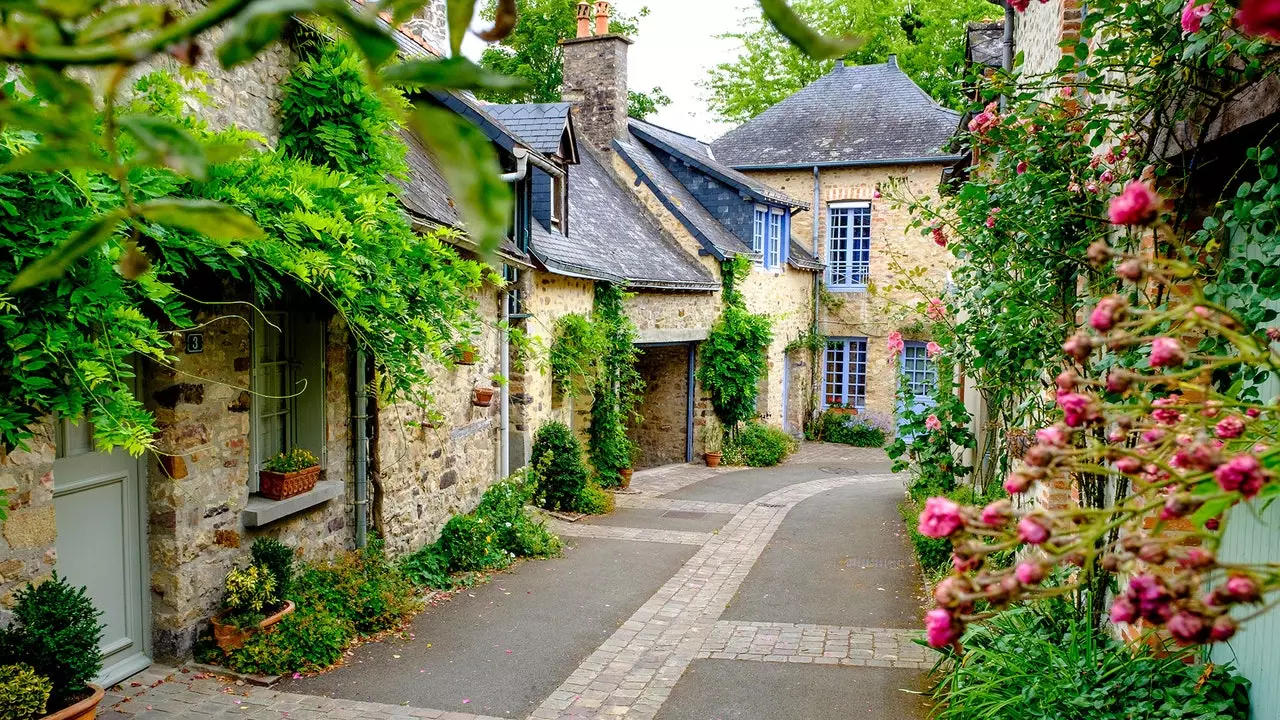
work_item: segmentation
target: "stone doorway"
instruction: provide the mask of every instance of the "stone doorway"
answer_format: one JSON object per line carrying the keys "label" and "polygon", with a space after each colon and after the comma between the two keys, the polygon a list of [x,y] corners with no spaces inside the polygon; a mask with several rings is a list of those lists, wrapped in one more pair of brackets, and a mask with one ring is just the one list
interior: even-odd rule
{"label": "stone doorway", "polygon": [[642,421],[632,429],[631,435],[639,447],[639,456],[635,464],[636,470],[667,464],[691,461],[691,405],[690,384],[695,345],[691,343],[673,344],[643,344],[638,346],[640,353],[636,368],[645,381],[645,393],[638,409]]}

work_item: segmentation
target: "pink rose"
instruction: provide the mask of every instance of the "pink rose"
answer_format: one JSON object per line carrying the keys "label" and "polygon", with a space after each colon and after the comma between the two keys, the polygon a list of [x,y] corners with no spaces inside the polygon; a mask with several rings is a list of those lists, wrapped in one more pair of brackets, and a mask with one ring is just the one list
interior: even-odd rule
{"label": "pink rose", "polygon": [[996,219],[994,215],[989,215],[986,219],[984,225],[989,229],[993,229],[996,223]]}
{"label": "pink rose", "polygon": [[931,431],[939,431],[942,429],[942,425],[939,419],[936,415],[931,414],[925,419],[925,428]]}
{"label": "pink rose", "polygon": [[1002,526],[1010,520],[1012,508],[1011,503],[1006,499],[1000,499],[992,502],[983,508],[981,515],[981,522],[986,525],[991,526]]}
{"label": "pink rose", "polygon": [[1112,198],[1109,208],[1109,216],[1111,223],[1119,225],[1147,225],[1157,219],[1161,204],[1159,196],[1145,183],[1134,181],[1127,184],[1121,194]]}
{"label": "pink rose", "polygon": [[1216,469],[1214,475],[1216,481],[1222,489],[1229,492],[1238,491],[1247,498],[1251,498],[1257,495],[1267,480],[1267,476],[1256,457],[1247,454],[1236,456]]}
{"label": "pink rose", "polygon": [[1022,518],[1019,522],[1017,528],[1017,535],[1022,542],[1034,545],[1038,545],[1042,544],[1048,540],[1050,536],[1049,528],[1045,526],[1045,521],[1035,516],[1028,515]]}
{"label": "pink rose", "polygon": [[1226,594],[1234,600],[1239,602],[1250,603],[1258,602],[1262,596],[1258,584],[1250,577],[1243,575],[1232,575],[1228,579],[1224,587]]}
{"label": "pink rose", "polygon": [[945,609],[932,609],[925,615],[926,638],[929,645],[936,648],[944,647],[955,643],[961,636],[963,629],[962,623]]}
{"label": "pink rose", "polygon": [[1201,616],[1186,610],[1183,610],[1175,614],[1168,622],[1166,626],[1170,633],[1179,644],[1185,645],[1200,644],[1209,639],[1211,625]]}
{"label": "pink rose", "polygon": [[1064,86],[1059,89],[1059,95],[1064,98],[1069,98],[1073,95],[1074,91],[1073,87],[1069,86]]}
{"label": "pink rose", "polygon": [[1101,299],[1090,315],[1089,322],[1094,329],[1100,332],[1110,331],[1117,323],[1123,320],[1127,310],[1127,302],[1119,296],[1111,295]]}
{"label": "pink rose", "polygon": [[1197,4],[1198,0],[1189,0],[1184,7],[1181,17],[1181,26],[1184,32],[1193,34],[1199,32],[1201,28],[1203,18],[1207,16],[1212,10],[1212,3],[1207,3],[1200,5]]}
{"label": "pink rose", "polygon": [[926,344],[926,350],[928,358],[933,358],[942,353],[942,348],[938,343],[931,341]]}
{"label": "pink rose", "polygon": [[1224,642],[1232,638],[1237,630],[1237,624],[1235,620],[1227,615],[1221,615],[1214,620],[1210,634],[1210,640],[1214,642]]}
{"label": "pink rose", "polygon": [[925,506],[920,515],[917,529],[920,534],[933,538],[939,538],[948,537],[963,527],[964,522],[960,512],[960,505],[944,497],[931,497],[926,500]]}
{"label": "pink rose", "polygon": [[1030,0],[1010,0],[1010,4],[1017,12],[1021,13],[1025,11],[1029,5]]}
{"label": "pink rose", "polygon": [[948,239],[943,230],[940,226],[933,227],[931,232],[933,240],[939,247],[946,248],[948,243]]}
{"label": "pink rose", "polygon": [[1118,471],[1125,474],[1135,474],[1141,471],[1143,463],[1140,459],[1130,456],[1126,456],[1119,459],[1115,462],[1115,466]]}
{"label": "pink rose", "polygon": [[1239,438],[1243,433],[1245,429],[1245,424],[1242,419],[1234,415],[1230,415],[1225,417],[1216,424],[1214,430],[1215,436],[1220,439],[1230,439]]}
{"label": "pink rose", "polygon": [[1180,342],[1173,338],[1162,336],[1153,339],[1151,343],[1151,350],[1149,362],[1151,367],[1176,367],[1182,365],[1187,360],[1187,355]]}
{"label": "pink rose", "polygon": [[1127,597],[1122,595],[1114,600],[1110,613],[1110,618],[1113,623],[1131,623],[1137,620],[1138,616],[1137,608],[1134,605]]}
{"label": "pink rose", "polygon": [[1073,393],[1066,393],[1058,392],[1057,397],[1057,402],[1064,412],[1064,421],[1068,427],[1076,428],[1100,419],[1101,415],[1096,402],[1089,396]]}
{"label": "pink rose", "polygon": [[926,316],[935,321],[941,321],[945,319],[947,312],[944,302],[939,298],[933,298],[928,301],[926,308]]}
{"label": "pink rose", "polygon": [[1008,476],[1003,485],[1004,489],[1010,494],[1013,495],[1024,493],[1029,489],[1032,479],[1023,473],[1015,471]]}
{"label": "pink rose", "polygon": [[1115,178],[1113,172],[1109,169],[1103,172],[1099,177],[1099,181],[1105,185],[1108,185],[1114,182]]}
{"label": "pink rose", "polygon": [[886,345],[891,358],[896,357],[904,351],[905,347],[905,342],[901,332],[897,331],[889,332],[886,341]]}
{"label": "pink rose", "polygon": [[1042,581],[1045,575],[1044,568],[1040,563],[1032,561],[1025,561],[1018,564],[1015,570],[1015,575],[1020,583],[1024,585],[1037,585]]}
{"label": "pink rose", "polygon": [[1056,424],[1041,429],[1036,432],[1036,437],[1039,442],[1045,445],[1056,447],[1065,447],[1069,436],[1069,431],[1062,425]]}
{"label": "pink rose", "polygon": [[1243,0],[1235,17],[1240,26],[1246,33],[1263,36],[1280,42],[1280,0]]}
{"label": "pink rose", "polygon": [[1024,160],[1018,163],[1016,167],[1016,174],[1020,175],[1025,173],[1028,168],[1028,163]]}

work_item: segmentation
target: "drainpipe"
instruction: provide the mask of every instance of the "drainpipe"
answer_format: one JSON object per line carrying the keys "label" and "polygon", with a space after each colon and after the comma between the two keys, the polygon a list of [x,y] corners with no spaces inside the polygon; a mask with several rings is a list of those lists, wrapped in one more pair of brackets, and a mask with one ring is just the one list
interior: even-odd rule
{"label": "drainpipe", "polygon": [[[1004,16],[1002,46],[1002,67],[1006,73],[1012,72],[1014,56],[1014,25],[1016,17],[1012,3],[1005,1],[1004,6]],[[1000,98],[1000,105],[1002,112],[1007,106],[1007,96],[1003,93]]]}
{"label": "drainpipe", "polygon": [[368,506],[367,492],[368,478],[368,435],[367,416],[368,400],[366,376],[367,368],[367,357],[364,349],[357,349],[355,361],[355,400],[352,417],[354,429],[355,507],[355,542],[357,548],[363,548],[367,546]]}
{"label": "drainpipe", "polygon": [[[819,247],[820,232],[819,227],[820,217],[819,213],[820,199],[820,167],[814,164],[813,171],[812,229],[812,247],[815,260],[822,262]],[[810,399],[817,398],[813,403],[813,407],[807,407],[806,411],[812,416],[805,419],[811,421],[814,411],[821,407],[821,393],[825,390],[819,386],[822,376],[818,363],[822,353],[818,350],[810,349]],[[821,318],[821,288],[826,269],[819,273],[814,273],[813,288],[813,308],[811,334],[816,337],[819,333]]]}
{"label": "drainpipe", "polygon": [[[510,321],[510,292],[504,289],[499,294],[501,326],[499,341],[499,373],[504,380],[499,389],[500,406],[498,480],[503,480],[510,475],[510,438],[509,433],[510,411],[510,385],[509,381],[510,359],[508,325]],[[512,151],[518,165],[514,171],[502,174],[500,178],[503,182],[514,183],[524,179],[527,174],[530,155],[527,149],[518,146]]]}

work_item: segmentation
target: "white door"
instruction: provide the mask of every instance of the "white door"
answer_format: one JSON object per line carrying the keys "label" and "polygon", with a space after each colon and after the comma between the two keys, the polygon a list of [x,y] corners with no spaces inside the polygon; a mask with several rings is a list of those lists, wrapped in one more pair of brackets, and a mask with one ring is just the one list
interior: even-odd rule
{"label": "white door", "polygon": [[147,588],[144,518],[145,498],[141,481],[141,462],[121,449],[106,454],[95,450],[90,422],[63,419],[57,426],[57,458],[54,464],[54,492],[57,529],[57,571],[75,586],[84,586],[102,615],[100,621],[104,626],[101,648],[104,658],[103,670],[96,682],[107,687],[149,666],[150,623]]}

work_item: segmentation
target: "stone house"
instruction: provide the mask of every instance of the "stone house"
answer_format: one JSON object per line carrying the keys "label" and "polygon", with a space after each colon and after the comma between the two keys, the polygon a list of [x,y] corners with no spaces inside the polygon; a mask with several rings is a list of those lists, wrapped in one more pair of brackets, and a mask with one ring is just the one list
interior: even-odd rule
{"label": "stone house", "polygon": [[[824,271],[818,276],[816,333],[826,337],[826,348],[814,369],[818,408],[841,403],[887,420],[896,412],[899,378],[908,383],[917,403],[929,403],[937,376],[916,307],[920,297],[898,292],[872,293],[873,288],[889,286],[903,268],[926,267],[923,283],[941,295],[952,258],[910,225],[909,212],[894,200],[934,196],[943,169],[957,160],[945,147],[958,125],[959,115],[938,105],[899,69],[893,55],[884,65],[848,66],[838,61],[829,73],[713,142],[709,150],[716,160],[753,179],[794,196],[811,198],[810,207],[798,209],[793,219],[793,239],[807,236]],[[906,349],[897,360],[891,357],[885,341],[894,330],[906,336]]]}

